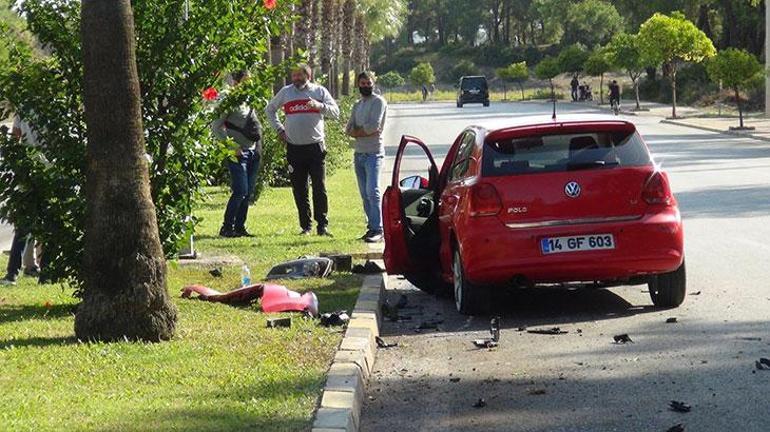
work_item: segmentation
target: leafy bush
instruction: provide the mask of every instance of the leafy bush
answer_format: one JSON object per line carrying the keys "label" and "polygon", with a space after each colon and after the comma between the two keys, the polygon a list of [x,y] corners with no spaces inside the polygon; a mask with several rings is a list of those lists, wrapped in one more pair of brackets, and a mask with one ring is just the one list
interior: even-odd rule
{"label": "leafy bush", "polygon": [[478,67],[472,62],[468,60],[462,60],[457,63],[446,73],[445,78],[450,81],[457,82],[460,78],[464,76],[468,76],[479,75],[480,71]]}
{"label": "leafy bush", "polygon": [[436,81],[433,68],[430,63],[420,63],[411,70],[409,76],[411,81],[413,85],[418,86],[433,84]]}
{"label": "leafy bush", "polygon": [[[206,2],[190,2],[189,14],[185,14],[183,2],[172,0],[133,2],[137,40],[137,60],[142,93],[142,109],[153,199],[156,207],[161,241],[168,256],[175,255],[182,235],[189,227],[186,217],[191,214],[194,201],[209,178],[212,166],[220,166],[230,154],[224,145],[211,139],[209,123],[223,109],[246,100],[254,106],[263,106],[271,95],[272,81],[286,71],[264,63],[269,35],[265,26],[254,26],[255,21],[265,23],[273,34],[279,34],[290,20],[290,7],[282,5],[271,11],[253,0],[210,0]],[[84,204],[81,191],[84,186],[86,131],[82,108],[82,73],[79,24],[80,2],[76,0],[27,0],[19,3],[30,30],[47,49],[49,57],[36,58],[29,47],[2,34],[0,44],[12,53],[10,63],[0,70],[0,100],[9,101],[15,112],[34,126],[44,147],[29,148],[4,136],[0,138],[2,184],[0,188],[0,200],[4,201],[2,216],[15,224],[29,228],[44,245],[49,266],[44,270],[49,277],[79,283],[83,245]],[[200,91],[211,86],[221,87],[225,72],[244,67],[253,67],[253,77],[229,95],[217,110],[206,109]],[[275,157],[268,143],[266,160]]]}
{"label": "leafy bush", "polygon": [[405,84],[405,80],[402,75],[395,71],[391,71],[384,74],[377,79],[377,84],[381,87],[386,89],[390,89],[403,86]]}

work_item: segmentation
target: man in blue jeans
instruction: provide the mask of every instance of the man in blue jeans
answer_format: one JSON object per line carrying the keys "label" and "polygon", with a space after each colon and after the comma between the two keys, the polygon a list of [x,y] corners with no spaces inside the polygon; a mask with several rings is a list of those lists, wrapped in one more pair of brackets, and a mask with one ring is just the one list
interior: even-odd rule
{"label": "man in blue jeans", "polygon": [[367,232],[362,236],[363,240],[369,243],[381,242],[383,237],[381,205],[381,194],[379,186],[379,181],[384,154],[384,144],[382,134],[384,129],[387,112],[387,103],[381,96],[373,94],[374,78],[370,73],[363,72],[357,76],[357,84],[361,97],[352,108],[351,117],[346,128],[346,133],[350,136],[355,138],[355,146],[354,165],[359,188],[367,220]]}
{"label": "man in blue jeans", "polygon": [[[225,211],[223,224],[219,234],[223,237],[252,237],[246,229],[245,225],[251,198],[255,190],[261,157],[262,146],[261,140],[262,130],[254,109],[243,104],[232,109],[226,110],[212,125],[212,129],[216,137],[221,140],[232,139],[236,146],[232,159],[227,162],[231,177],[231,188],[232,192]],[[235,87],[249,77],[247,71],[237,71],[231,75]]]}

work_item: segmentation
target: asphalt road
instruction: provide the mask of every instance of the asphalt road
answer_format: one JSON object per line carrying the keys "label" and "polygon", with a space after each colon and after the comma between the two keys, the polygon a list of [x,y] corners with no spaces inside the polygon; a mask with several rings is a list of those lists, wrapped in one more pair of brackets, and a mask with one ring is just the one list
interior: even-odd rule
{"label": "asphalt road", "polygon": [[[471,340],[488,336],[489,317],[466,318],[455,312],[452,300],[427,296],[395,277],[388,295],[393,304],[404,294],[410,306],[400,312],[407,320],[383,324],[383,339],[400,344],[395,349],[379,350],[361,421],[363,431],[665,431],[681,422],[688,431],[770,431],[770,371],[755,370],[755,360],[770,356],[770,264],[770,144],[658,123],[661,118],[633,117],[657,159],[668,171],[685,219],[689,295],[680,309],[654,310],[645,285],[607,290],[571,291],[550,290],[509,292],[501,295],[496,308],[502,319],[501,346],[492,350],[477,350]],[[493,104],[489,109],[471,105],[461,110],[449,104],[391,105],[387,132],[390,169],[400,133],[408,133],[425,139],[440,160],[455,136],[476,118],[550,112],[548,104]],[[556,326],[569,333],[557,336],[529,334],[518,328],[544,328]],[[684,401],[693,408],[688,414],[669,411],[670,400]],[[635,343],[613,344],[613,335],[628,333]],[[408,169],[419,170],[424,162],[411,156]],[[436,329],[415,330],[421,323],[439,322]],[[564,104],[559,112],[591,110]],[[472,407],[481,397],[487,402],[484,408]],[[678,323],[666,324],[668,317],[677,317]]]}

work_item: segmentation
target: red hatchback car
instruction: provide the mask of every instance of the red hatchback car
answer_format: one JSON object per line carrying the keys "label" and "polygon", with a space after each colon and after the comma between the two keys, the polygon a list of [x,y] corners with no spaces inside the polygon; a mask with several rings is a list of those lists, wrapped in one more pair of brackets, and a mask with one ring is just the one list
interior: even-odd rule
{"label": "red hatchback car", "polygon": [[[456,307],[463,314],[483,313],[490,304],[490,291],[496,288],[550,286],[581,287],[606,287],[647,283],[655,306],[676,307],[684,301],[686,289],[682,220],[666,174],[654,164],[647,147],[633,124],[613,117],[579,115],[558,118],[522,117],[493,127],[471,126],[461,133],[451,147],[440,172],[427,146],[415,137],[403,136],[396,156],[392,182],[384,194],[385,264],[389,274],[402,274],[421,290],[432,292],[453,287]],[[429,179],[416,176],[401,178],[401,166],[407,149],[416,146],[423,151],[430,170]]]}

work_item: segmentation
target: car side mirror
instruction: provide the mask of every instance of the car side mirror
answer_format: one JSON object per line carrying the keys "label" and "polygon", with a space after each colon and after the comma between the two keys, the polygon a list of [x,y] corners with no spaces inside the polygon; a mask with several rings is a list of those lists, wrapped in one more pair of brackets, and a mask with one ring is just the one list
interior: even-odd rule
{"label": "car side mirror", "polygon": [[400,184],[401,188],[408,189],[426,189],[428,184],[428,180],[420,176],[411,176],[401,180],[399,184]]}

